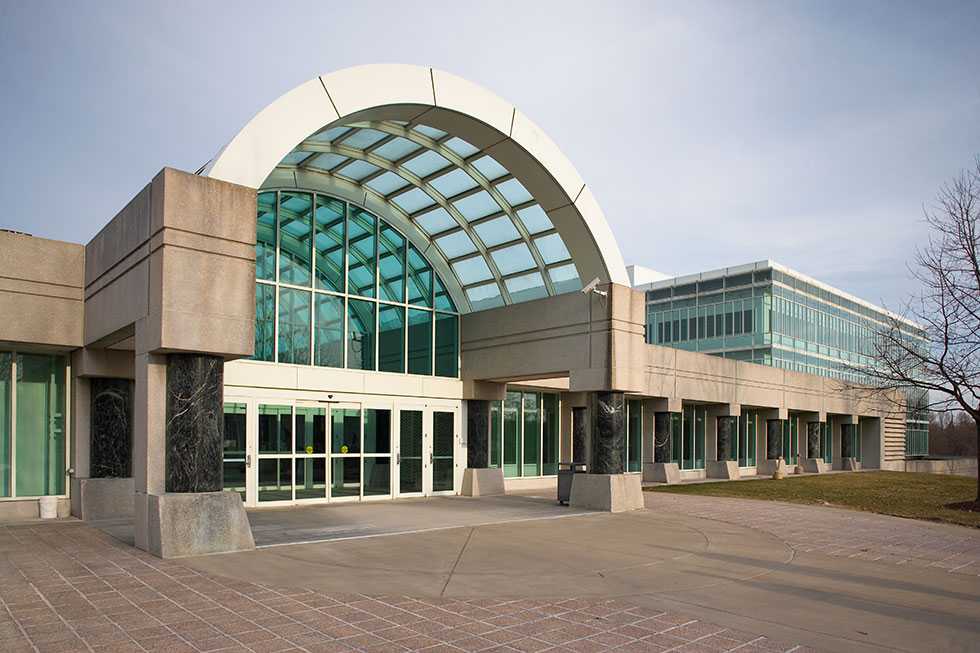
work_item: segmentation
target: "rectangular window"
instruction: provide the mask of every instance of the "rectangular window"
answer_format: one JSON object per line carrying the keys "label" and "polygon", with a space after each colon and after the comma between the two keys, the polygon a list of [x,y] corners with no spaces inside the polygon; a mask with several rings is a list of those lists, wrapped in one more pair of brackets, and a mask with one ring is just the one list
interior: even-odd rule
{"label": "rectangular window", "polygon": [[541,435],[540,399],[539,393],[523,393],[523,476],[540,476],[539,458]]}
{"label": "rectangular window", "polygon": [[409,244],[407,257],[408,267],[407,301],[411,304],[428,307],[432,305],[433,274],[430,266],[423,256],[414,245]]}
{"label": "rectangular window", "polygon": [[671,453],[670,458],[671,462],[680,465],[682,461],[683,450],[682,445],[682,413],[670,413],[671,445]]}
{"label": "rectangular window", "polygon": [[459,349],[458,316],[436,312],[435,335],[435,376],[452,377],[458,377],[458,367]]}
{"label": "rectangular window", "polygon": [[521,393],[508,391],[504,405],[503,438],[503,464],[505,477],[516,477],[521,475],[519,460],[520,432]]}
{"label": "rectangular window", "polygon": [[255,293],[255,338],[253,359],[263,361],[275,361],[275,322],[276,318],[275,307],[276,286],[256,282]]}
{"label": "rectangular window", "polygon": [[343,367],[344,345],[344,298],[316,293],[314,345],[315,351],[314,363],[319,366],[334,367]]}
{"label": "rectangular window", "polygon": [[405,301],[405,238],[396,230],[383,222],[379,232],[379,279],[380,298],[384,300],[399,302]]}
{"label": "rectangular window", "polygon": [[553,475],[557,474],[558,469],[560,442],[559,417],[559,398],[557,394],[542,394],[543,412],[543,434],[542,443],[543,475]]}
{"label": "rectangular window", "polygon": [[724,333],[727,337],[733,335],[733,316],[731,312],[726,312],[724,316],[725,320],[725,329]]}
{"label": "rectangular window", "polygon": [[345,204],[338,200],[317,194],[315,217],[316,233],[315,240],[316,286],[319,289],[344,293],[345,287],[344,253],[345,249]]}
{"label": "rectangular window", "polygon": [[409,374],[432,375],[432,313],[426,310],[414,309],[408,309],[408,370]]}
{"label": "rectangular window", "polygon": [[276,281],[276,212],[277,192],[269,192],[259,193],[257,199],[257,225],[255,250],[256,254],[256,278],[271,281]]}
{"label": "rectangular window", "polygon": [[379,361],[378,369],[382,371],[395,372],[405,372],[405,321],[404,308],[400,306],[380,305],[379,310],[379,331],[378,335]]}
{"label": "rectangular window", "polygon": [[245,500],[246,486],[246,404],[238,403],[223,403],[223,423],[224,429],[223,452],[223,491],[238,492],[242,500]]}
{"label": "rectangular window", "polygon": [[706,338],[715,338],[715,320],[713,315],[707,315],[706,322]]}
{"label": "rectangular window", "polygon": [[370,301],[350,299],[348,304],[347,367],[351,369],[370,370],[375,370],[375,303]]}
{"label": "rectangular window", "polygon": [[311,283],[312,269],[311,265],[313,236],[312,211],[313,199],[310,193],[280,191],[279,214],[279,282],[308,287]]}
{"label": "rectangular window", "polygon": [[503,431],[502,410],[502,401],[490,401],[490,441],[489,466],[492,468],[500,468],[501,464],[501,452]]}
{"label": "rectangular window", "polygon": [[311,292],[280,287],[279,294],[278,331],[278,362],[310,365]]}
{"label": "rectangular window", "polygon": [[60,356],[21,354],[16,356],[16,407],[15,460],[16,496],[65,495],[65,456],[66,438],[65,407],[66,403],[65,388],[66,361]]}
{"label": "rectangular window", "polygon": [[279,405],[259,405],[258,418],[258,428],[259,454],[288,454],[292,449],[292,407]]}
{"label": "rectangular window", "polygon": [[695,467],[694,424],[694,407],[686,405],[683,409],[683,455],[681,469],[692,469]]}
{"label": "rectangular window", "polygon": [[12,439],[11,426],[12,366],[12,354],[5,352],[0,352],[0,497],[9,497],[11,492],[11,475],[12,471],[11,448]]}
{"label": "rectangular window", "polygon": [[694,407],[695,421],[694,435],[695,439],[695,469],[703,469],[705,466],[706,414],[706,409]]}
{"label": "rectangular window", "polygon": [[376,240],[377,220],[372,214],[351,205],[348,223],[348,286],[351,294],[367,297],[375,297],[375,275],[377,267],[376,258],[377,251]]}

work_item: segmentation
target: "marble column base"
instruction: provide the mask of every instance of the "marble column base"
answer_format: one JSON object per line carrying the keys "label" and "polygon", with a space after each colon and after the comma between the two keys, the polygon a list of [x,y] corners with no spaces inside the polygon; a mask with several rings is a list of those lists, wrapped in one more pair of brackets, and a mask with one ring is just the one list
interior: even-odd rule
{"label": "marble column base", "polygon": [[860,461],[856,458],[852,457],[843,457],[842,460],[842,469],[846,471],[858,471],[861,469],[861,465]]}
{"label": "marble column base", "polygon": [[643,468],[643,481],[670,484],[675,484],[680,482],[681,480],[679,467],[677,463],[644,463]]}
{"label": "marble column base", "polygon": [[803,461],[804,471],[808,473],[825,473],[829,471],[831,466],[822,459],[816,458],[808,458]]}
{"label": "marble column base", "polygon": [[781,472],[784,477],[787,472],[787,467],[784,459],[780,458],[778,459],[768,459],[760,462],[757,467],[757,474],[761,476],[767,475],[771,476],[775,475],[777,471]]}
{"label": "marble column base", "polygon": [[623,512],[644,508],[644,502],[640,475],[634,474],[594,474],[589,473],[573,475],[569,505],[574,508],[613,512]]}
{"label": "marble column base", "polygon": [[[138,547],[162,558],[173,558],[239,551],[254,550],[255,546],[247,514],[239,494],[230,492],[205,492],[201,493],[169,493],[161,495],[137,495],[137,512],[135,540]],[[144,532],[139,533],[141,518],[139,513],[145,511]],[[140,498],[145,498],[145,506],[141,509]]]}
{"label": "marble column base", "polygon": [[461,495],[472,497],[500,495],[505,494],[503,468],[465,468],[463,477]]}
{"label": "marble column base", "polygon": [[740,480],[740,472],[737,461],[726,460],[724,461],[707,461],[706,466],[706,477],[715,479]]}
{"label": "marble column base", "polygon": [[108,519],[131,518],[134,513],[134,478],[80,478],[72,477],[71,482],[71,514],[84,521],[94,521]]}

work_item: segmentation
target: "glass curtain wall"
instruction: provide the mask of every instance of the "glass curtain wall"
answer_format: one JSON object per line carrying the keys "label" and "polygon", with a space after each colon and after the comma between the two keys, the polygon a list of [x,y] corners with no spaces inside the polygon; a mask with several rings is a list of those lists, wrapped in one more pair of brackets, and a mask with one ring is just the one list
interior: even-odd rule
{"label": "glass curtain wall", "polygon": [[704,469],[705,463],[705,427],[707,418],[705,406],[683,405],[681,413],[671,413],[671,461],[677,464],[681,470],[698,469]]}
{"label": "glass curtain wall", "polygon": [[824,462],[831,464],[833,461],[832,427],[829,421],[821,423],[821,437],[820,444],[821,456]]}
{"label": "glass curtain wall", "polygon": [[787,420],[782,420],[782,449],[785,462],[789,465],[795,465],[798,459],[799,445],[799,426],[800,420],[799,416],[791,414]]}
{"label": "glass curtain wall", "polygon": [[257,207],[255,360],[293,364],[448,377],[459,376],[459,316],[443,284],[419,250],[398,230],[365,210],[332,197],[307,191],[287,190],[259,192]]}
{"label": "glass curtain wall", "polygon": [[757,435],[761,419],[757,412],[747,411],[738,417],[738,439],[737,437],[738,450],[737,459],[740,467],[752,467],[756,465]]}
{"label": "glass curtain wall", "polygon": [[0,352],[0,497],[31,497],[66,494],[66,452],[67,434],[66,411],[67,359],[63,356],[8,352]]}
{"label": "glass curtain wall", "polygon": [[557,473],[560,443],[559,396],[554,393],[508,391],[505,400],[490,402],[491,417],[490,422],[489,465],[494,468],[503,467],[505,478],[553,475]]}

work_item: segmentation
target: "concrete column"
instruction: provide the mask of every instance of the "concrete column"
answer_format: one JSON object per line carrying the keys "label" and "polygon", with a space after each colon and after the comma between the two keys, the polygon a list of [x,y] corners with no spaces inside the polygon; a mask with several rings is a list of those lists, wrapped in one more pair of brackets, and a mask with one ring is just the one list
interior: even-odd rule
{"label": "concrete column", "polygon": [[73,477],[78,478],[86,478],[90,474],[90,382],[88,378],[80,377],[73,377],[72,382],[71,416],[72,452],[71,465]]}
{"label": "concrete column", "polygon": [[489,468],[490,404],[488,400],[471,399],[466,401],[467,445],[467,466],[463,474],[461,493],[465,496],[483,496],[501,494],[505,492],[504,480],[502,467]]}
{"label": "concrete column", "polygon": [[626,418],[625,395],[620,392],[596,392],[594,398],[592,445],[588,472],[595,474],[624,474],[623,459],[626,437]]}
{"label": "concrete column", "polygon": [[168,358],[166,377],[166,491],[177,493],[200,492],[217,492],[223,489],[222,461],[224,433],[223,408],[223,358],[200,354],[170,354]]}
{"label": "concrete column", "polygon": [[133,473],[135,497],[134,510],[134,530],[135,546],[150,551],[149,528],[149,496],[165,493],[167,361],[166,356],[146,353],[135,355],[134,411],[133,430]]}

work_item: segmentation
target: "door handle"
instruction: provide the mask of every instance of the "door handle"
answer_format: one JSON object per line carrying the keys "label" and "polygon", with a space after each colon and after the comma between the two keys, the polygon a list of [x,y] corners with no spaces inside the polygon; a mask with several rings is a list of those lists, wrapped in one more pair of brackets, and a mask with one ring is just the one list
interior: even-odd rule
{"label": "door handle", "polygon": [[434,462],[433,452],[430,451],[430,464],[431,466]]}
{"label": "door handle", "polygon": [[246,461],[246,467],[249,468],[251,467],[251,455],[247,453],[245,463]]}
{"label": "door handle", "polygon": [[396,457],[396,464],[400,465],[401,461],[401,455],[399,452]]}

